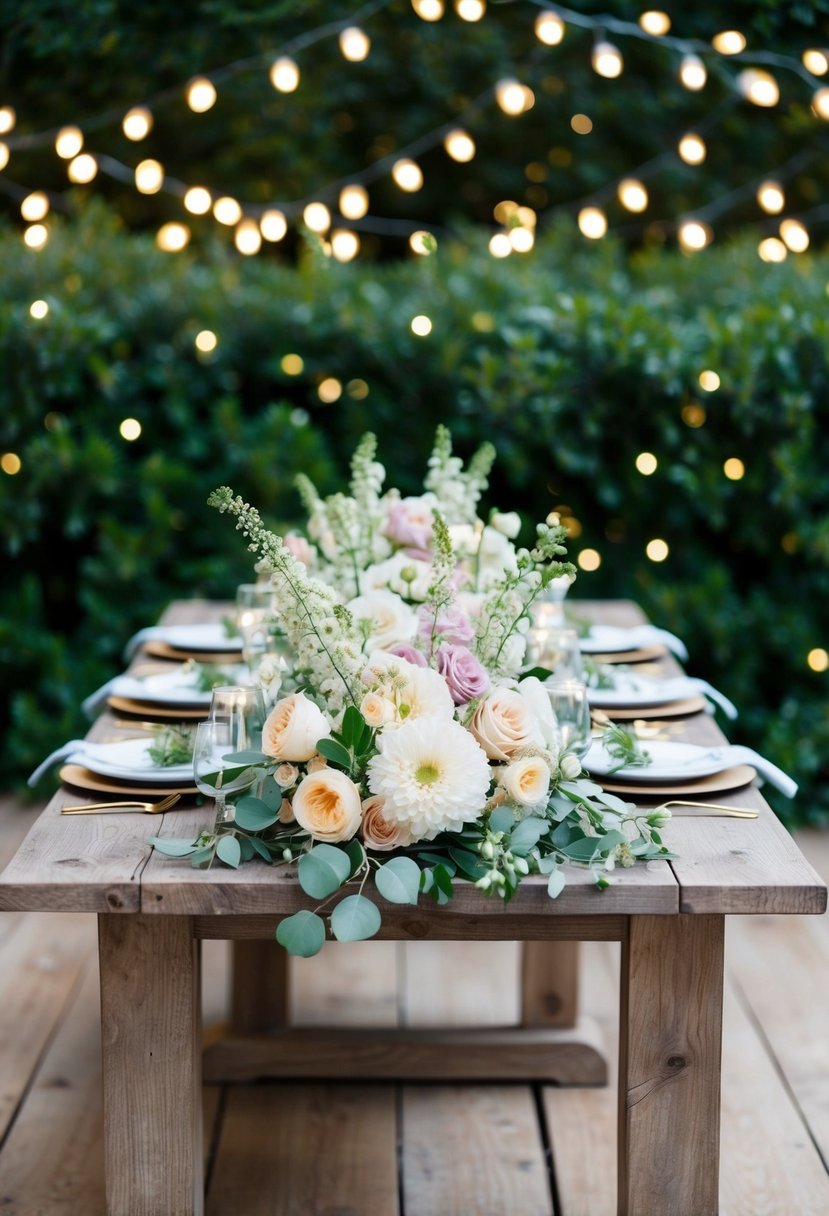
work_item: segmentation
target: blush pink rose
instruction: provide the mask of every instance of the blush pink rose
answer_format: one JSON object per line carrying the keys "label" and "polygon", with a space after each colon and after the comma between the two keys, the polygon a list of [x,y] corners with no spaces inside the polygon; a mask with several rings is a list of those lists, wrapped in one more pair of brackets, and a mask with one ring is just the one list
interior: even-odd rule
{"label": "blush pink rose", "polygon": [[438,670],[445,679],[455,705],[461,705],[483,695],[488,689],[490,685],[489,675],[479,661],[465,646],[460,645],[442,644],[438,651]]}
{"label": "blush pink rose", "polygon": [[433,529],[433,500],[426,498],[405,498],[391,505],[385,527],[385,535],[399,546],[424,551],[430,549]]}
{"label": "blush pink rose", "polygon": [[314,563],[314,550],[306,538],[296,533],[287,533],[282,540],[289,553],[309,569]]}
{"label": "blush pink rose", "polygon": [[438,616],[436,621],[432,610],[424,606],[419,612],[418,633],[420,639],[427,642],[434,636],[451,645],[466,645],[474,636],[474,627],[468,616],[459,607],[451,606]]}
{"label": "blush pink rose", "polygon": [[407,644],[401,643],[391,648],[388,653],[400,658],[413,665],[419,667],[427,667],[428,665],[426,657],[422,652]]}

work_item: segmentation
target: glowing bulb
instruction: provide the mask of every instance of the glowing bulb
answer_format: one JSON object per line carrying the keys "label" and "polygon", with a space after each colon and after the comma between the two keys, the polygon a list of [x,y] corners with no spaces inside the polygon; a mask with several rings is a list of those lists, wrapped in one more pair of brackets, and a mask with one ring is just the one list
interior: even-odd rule
{"label": "glowing bulb", "polygon": [[647,190],[643,183],[635,179],[624,179],[619,185],[617,190],[619,201],[629,211],[637,213],[642,212],[647,208],[649,200]]}
{"label": "glowing bulb", "polygon": [[578,226],[583,235],[590,239],[602,239],[606,234],[608,225],[606,215],[602,209],[595,207],[585,207],[578,214]]}
{"label": "glowing bulb", "polygon": [[735,30],[726,30],[715,35],[712,39],[712,45],[716,51],[724,55],[733,55],[741,53],[746,48],[746,40],[742,33]]}
{"label": "glowing bulb", "polygon": [[593,122],[587,115],[579,113],[572,116],[570,123],[571,127],[576,134],[583,135],[589,134],[593,128]]}
{"label": "glowing bulb", "polygon": [[536,37],[544,44],[548,46],[555,46],[562,42],[565,32],[565,24],[558,14],[551,12],[543,12],[537,16],[534,28]]}
{"label": "glowing bulb", "polygon": [[496,233],[490,239],[488,248],[491,255],[497,258],[504,258],[508,256],[512,253],[512,244],[509,237],[506,233]]}
{"label": "glowing bulb", "polygon": [[369,205],[369,195],[363,186],[356,184],[351,184],[344,187],[340,193],[338,203],[340,213],[347,218],[353,220],[359,219],[366,215]]}
{"label": "glowing bulb", "polygon": [[410,323],[410,327],[413,333],[418,336],[428,336],[432,331],[432,320],[427,316],[422,314],[414,317]]}
{"label": "glowing bulb", "polygon": [[190,240],[190,230],[186,225],[176,222],[169,222],[161,226],[156,235],[156,243],[159,249],[166,252],[179,252],[187,246]]}
{"label": "glowing bulb", "polygon": [[684,221],[679,227],[678,237],[681,247],[688,252],[695,252],[701,250],[707,246],[711,239],[710,229],[705,225],[695,220]]}
{"label": "glowing bulb", "polygon": [[742,479],[745,474],[745,465],[741,459],[733,457],[728,459],[724,462],[723,469],[725,476],[730,480],[737,481]]}
{"label": "glowing bulb", "polygon": [[79,154],[83,146],[84,138],[79,128],[72,126],[62,128],[55,139],[55,150],[60,158],[70,160]]}
{"label": "glowing bulb", "polygon": [[42,220],[48,214],[50,205],[48,196],[43,191],[37,191],[29,194],[22,202],[20,208],[22,218],[29,222],[36,222]]}
{"label": "glowing bulb", "polygon": [[9,106],[3,106],[0,110],[0,134],[6,134],[13,130],[16,122],[16,113],[13,107]]}
{"label": "glowing bulb", "polygon": [[125,115],[122,121],[122,129],[125,136],[130,140],[136,142],[144,139],[152,129],[153,119],[151,112],[146,107],[132,107]]}
{"label": "glowing bulb", "polygon": [[698,380],[701,387],[704,391],[711,392],[718,390],[721,384],[721,378],[714,370],[706,369],[699,374]]}
{"label": "glowing bulb", "polygon": [[486,8],[485,0],[456,0],[455,6],[458,16],[463,20],[472,23],[476,22],[482,19],[485,14]]}
{"label": "glowing bulb", "polygon": [[475,141],[464,131],[457,128],[446,135],[443,142],[445,150],[452,159],[460,163],[465,163],[472,160],[476,151]]}
{"label": "glowing bulb", "polygon": [[250,218],[244,218],[237,224],[234,235],[234,242],[238,251],[247,257],[259,252],[262,242],[262,238],[258,223]]}
{"label": "glowing bulb", "polygon": [[239,222],[242,217],[242,208],[237,200],[229,196],[222,196],[213,203],[213,216],[220,223],[226,226],[234,226]]}
{"label": "glowing bulb", "polygon": [[423,175],[418,163],[405,157],[395,162],[392,168],[392,177],[399,188],[406,192],[415,192],[421,189],[423,184]]}
{"label": "glowing bulb", "polygon": [[527,111],[534,105],[535,97],[531,89],[515,80],[505,79],[498,82],[495,89],[495,97],[498,105],[505,114],[512,116],[517,116]]}
{"label": "glowing bulb", "polygon": [[353,62],[357,62],[365,60],[369,54],[371,43],[369,38],[359,27],[348,27],[339,34],[339,46],[344,58]]}
{"label": "glowing bulb", "polygon": [[669,547],[666,541],[660,538],[654,538],[647,543],[645,551],[649,560],[659,563],[665,560],[669,554]]}
{"label": "glowing bulb", "polygon": [[775,181],[769,180],[761,183],[758,188],[756,197],[759,205],[764,211],[770,214],[778,214],[782,211],[785,204],[784,192],[781,184]]}
{"label": "glowing bulb", "polygon": [[524,253],[528,252],[533,248],[535,241],[534,233],[531,229],[523,227],[515,227],[510,229],[508,235],[511,246],[514,251]]}
{"label": "glowing bulb", "polygon": [[680,65],[679,76],[681,84],[689,91],[699,91],[703,89],[707,81],[707,70],[704,63],[698,56],[690,55],[684,55]]}
{"label": "glowing bulb", "polygon": [[287,232],[287,223],[285,215],[277,209],[271,209],[264,212],[260,218],[259,225],[261,233],[264,239],[270,242],[277,242],[283,239]]}
{"label": "glowing bulb", "polygon": [[816,114],[823,119],[829,120],[829,88],[821,88],[813,95],[812,104]]}
{"label": "glowing bulb", "polygon": [[412,0],[412,6],[416,14],[423,20],[427,22],[435,22],[441,19],[444,13],[444,5],[443,0]]}
{"label": "glowing bulb", "polygon": [[317,390],[319,398],[323,403],[328,404],[335,402],[342,396],[342,384],[336,377],[327,377],[321,381]]}
{"label": "glowing bulb", "polygon": [[307,228],[318,235],[327,231],[331,223],[331,215],[327,206],[320,202],[312,202],[305,206],[303,213],[303,220]]}
{"label": "glowing bulb", "polygon": [[10,154],[8,146],[3,142],[0,141],[0,172],[7,166],[10,158]]}
{"label": "glowing bulb", "polygon": [[164,178],[163,166],[157,161],[153,159],[145,159],[137,165],[135,171],[135,184],[138,191],[145,194],[154,194],[161,190]]}
{"label": "glowing bulb", "polygon": [[218,342],[217,336],[211,329],[198,332],[194,340],[195,345],[198,350],[203,353],[209,353],[216,349]]}
{"label": "glowing bulb", "polygon": [[10,452],[5,452],[0,459],[0,469],[8,475],[15,475],[20,472],[22,465],[21,459],[16,453]]}
{"label": "glowing bulb", "polygon": [[67,169],[68,178],[74,183],[87,184],[94,179],[98,171],[98,165],[95,157],[87,153],[82,153],[69,162]]}
{"label": "glowing bulb", "polygon": [[[807,665],[814,672],[821,673],[829,670],[829,652],[823,648],[813,648],[808,652],[807,659]],[[4,467],[4,471],[10,471]]]}
{"label": "glowing bulb", "polygon": [[635,466],[638,472],[644,476],[650,476],[655,472],[658,466],[658,462],[657,458],[653,453],[645,451],[638,454],[635,461]]}
{"label": "glowing bulb", "polygon": [[600,41],[594,46],[591,58],[593,69],[599,75],[605,78],[614,79],[620,76],[623,70],[623,58],[618,48],[606,41]]}
{"label": "glowing bulb", "polygon": [[295,61],[288,57],[283,56],[277,59],[271,66],[269,76],[272,85],[278,92],[289,93],[296,91],[300,82],[300,70]]}
{"label": "glowing bulb", "polygon": [[140,422],[133,418],[126,418],[121,423],[119,427],[119,433],[124,440],[130,442],[134,441],[140,437],[142,430]]}
{"label": "glowing bulb", "polygon": [[682,408],[681,413],[682,421],[688,426],[695,429],[704,425],[707,417],[705,409],[697,404],[691,403]]}
{"label": "glowing bulb", "polygon": [[579,567],[586,572],[592,572],[598,569],[601,564],[601,555],[594,549],[589,548],[580,551],[576,559]]}
{"label": "glowing bulb", "polygon": [[786,246],[783,241],[776,237],[768,237],[761,240],[758,245],[758,255],[764,262],[771,263],[780,263],[786,260],[788,252]]}
{"label": "glowing bulb", "polygon": [[535,228],[537,221],[537,217],[536,213],[532,208],[525,206],[519,206],[516,211],[515,215],[520,223],[523,227]]}
{"label": "glowing bulb", "polygon": [[802,55],[802,61],[807,70],[812,74],[818,76],[825,75],[829,69],[829,57],[825,51],[817,49],[806,49]]}
{"label": "glowing bulb", "polygon": [[295,376],[301,374],[304,369],[304,360],[298,354],[290,353],[282,357],[280,364],[281,369],[285,374]]}
{"label": "glowing bulb", "polygon": [[681,138],[678,145],[679,156],[686,163],[692,165],[699,165],[705,161],[707,153],[706,145],[701,137],[692,133],[688,133]]}
{"label": "glowing bulb", "polygon": [[48,315],[49,309],[48,303],[45,300],[39,299],[32,302],[29,309],[30,314],[33,319],[39,320],[43,319]]}
{"label": "glowing bulb", "polygon": [[666,12],[658,10],[649,10],[642,13],[639,18],[639,24],[643,31],[655,37],[663,36],[668,33],[671,27],[671,20]]}
{"label": "glowing bulb", "polygon": [[203,113],[211,109],[217,100],[217,92],[211,81],[204,77],[195,77],[189,83],[186,90],[186,103],[194,113]]}
{"label": "glowing bulb", "polygon": [[428,256],[435,252],[437,245],[435,238],[430,232],[423,230],[418,230],[410,235],[409,240],[409,244],[412,251],[419,256]]}
{"label": "glowing bulb", "polygon": [[780,96],[779,86],[774,78],[770,73],[757,69],[747,69],[739,74],[737,78],[737,86],[742,95],[753,104],[766,108],[775,106],[779,102]]}
{"label": "glowing bulb", "polygon": [[45,246],[48,240],[48,228],[43,223],[36,223],[29,226],[24,230],[23,235],[24,244],[29,248],[35,250],[40,250]]}
{"label": "glowing bulb", "polygon": [[794,219],[786,219],[781,222],[779,230],[781,238],[790,251],[797,253],[803,252],[809,247],[810,241],[808,232],[802,223]]}
{"label": "glowing bulb", "polygon": [[333,257],[340,262],[347,263],[354,259],[360,251],[360,241],[358,235],[353,231],[345,229],[336,229],[331,234],[331,247]]}
{"label": "glowing bulb", "polygon": [[183,201],[185,209],[192,214],[201,215],[206,214],[210,209],[212,202],[212,196],[208,190],[199,186],[195,186],[187,189],[184,195]]}

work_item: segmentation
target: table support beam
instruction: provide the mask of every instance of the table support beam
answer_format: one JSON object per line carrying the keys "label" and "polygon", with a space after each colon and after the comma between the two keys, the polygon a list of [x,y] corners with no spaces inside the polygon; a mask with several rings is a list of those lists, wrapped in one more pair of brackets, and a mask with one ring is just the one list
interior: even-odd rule
{"label": "table support beam", "polygon": [[578,1017],[579,959],[580,943],[573,941],[561,940],[546,942],[523,942],[521,946],[521,1024],[525,1027],[560,1029],[574,1027]]}
{"label": "table support beam", "polygon": [[243,939],[234,941],[232,947],[231,1022],[234,1031],[239,1034],[258,1034],[285,1028],[290,1023],[290,985],[289,956],[271,934],[270,940]]}

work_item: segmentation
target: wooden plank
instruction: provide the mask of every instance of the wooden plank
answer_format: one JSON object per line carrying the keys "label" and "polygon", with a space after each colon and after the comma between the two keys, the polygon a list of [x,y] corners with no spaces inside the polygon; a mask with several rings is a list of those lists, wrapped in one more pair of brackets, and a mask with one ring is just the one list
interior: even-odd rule
{"label": "wooden plank", "polygon": [[723,944],[723,918],[706,916],[632,917],[622,955],[619,1078],[618,1216],[638,1216],[655,1208],[679,1216],[717,1216],[718,1190]]}
{"label": "wooden plank", "polygon": [[289,961],[286,952],[275,940],[243,940],[233,942],[231,993],[231,1024],[236,1033],[260,1033],[284,1028],[289,1022],[290,989],[289,984]]}
{"label": "wooden plank", "polygon": [[441,1086],[424,1088],[406,1087],[403,1097],[402,1122],[403,1144],[403,1205],[406,1216],[528,1216],[552,1216],[552,1202],[543,1144],[530,1087],[510,1088],[490,1086],[474,1088]]}
{"label": "wooden plank", "polygon": [[[585,941],[596,940],[621,940],[626,931],[627,918],[619,915],[605,916],[564,916],[546,919],[536,915],[520,916],[505,912],[498,903],[490,915],[470,915],[454,913],[450,907],[408,909],[384,914],[384,921],[376,940],[418,941],[429,939],[436,941],[476,941],[565,940]],[[275,914],[237,915],[227,914],[220,916],[202,916],[194,918],[194,934],[200,939],[272,938],[279,916]],[[332,944],[326,943],[323,949],[323,958]]]}
{"label": "wooden plank", "polygon": [[394,1092],[390,1087],[287,1085],[230,1089],[207,1208],[208,1216],[355,1216],[398,1216],[397,1154],[397,1124]]}
{"label": "wooden plank", "polygon": [[521,972],[521,1022],[523,1026],[563,1028],[575,1025],[578,1015],[579,959],[579,942],[527,942],[522,945]]}
{"label": "wooden plank", "polygon": [[107,1216],[199,1216],[203,1209],[200,1053],[201,1049],[200,1018],[199,948],[192,936],[192,925],[187,919],[107,916],[99,918],[99,929],[107,1195]]}
{"label": "wooden plank", "polygon": [[520,1020],[519,985],[520,946],[513,941],[483,942],[468,940],[457,942],[413,942],[402,944],[401,1015],[403,1024],[411,1027],[516,1026]]}
{"label": "wooden plank", "polygon": [[396,942],[327,943],[321,954],[309,960],[297,959],[291,963],[291,1024],[299,1026],[335,1026],[392,1027],[397,1026],[399,1013],[398,968],[400,956],[406,947]]}

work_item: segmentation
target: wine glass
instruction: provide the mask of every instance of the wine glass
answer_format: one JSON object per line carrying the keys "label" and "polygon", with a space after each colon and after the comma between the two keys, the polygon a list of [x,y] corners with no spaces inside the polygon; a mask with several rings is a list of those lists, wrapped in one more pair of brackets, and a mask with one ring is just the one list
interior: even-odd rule
{"label": "wine glass", "polygon": [[575,629],[554,627],[543,624],[530,629],[530,640],[534,653],[535,662],[552,671],[557,681],[568,680],[583,681],[584,669],[578,634]]}
{"label": "wine glass", "polygon": [[[251,780],[249,770],[240,768],[239,764],[224,758],[238,749],[233,737],[231,725],[227,722],[206,721],[197,725],[193,760],[195,782],[200,792],[216,800],[216,825],[226,822],[228,812],[226,800],[229,794],[236,793],[250,786]],[[236,775],[225,777],[227,773]]]}
{"label": "wine glass", "polygon": [[544,682],[558,726],[563,750],[574,753],[580,760],[589,749],[591,741],[591,718],[587,687],[583,683],[573,680],[557,680],[553,678]]}
{"label": "wine glass", "polygon": [[231,751],[261,749],[262,731],[266,716],[264,696],[261,688],[255,687],[225,686],[213,690],[207,722],[226,726]]}
{"label": "wine glass", "polygon": [[243,643],[242,656],[254,680],[262,659],[268,656],[277,658],[281,667],[288,671],[289,646],[286,635],[277,628],[274,622],[276,611],[276,594],[272,586],[257,584],[241,584],[237,590],[237,627]]}

